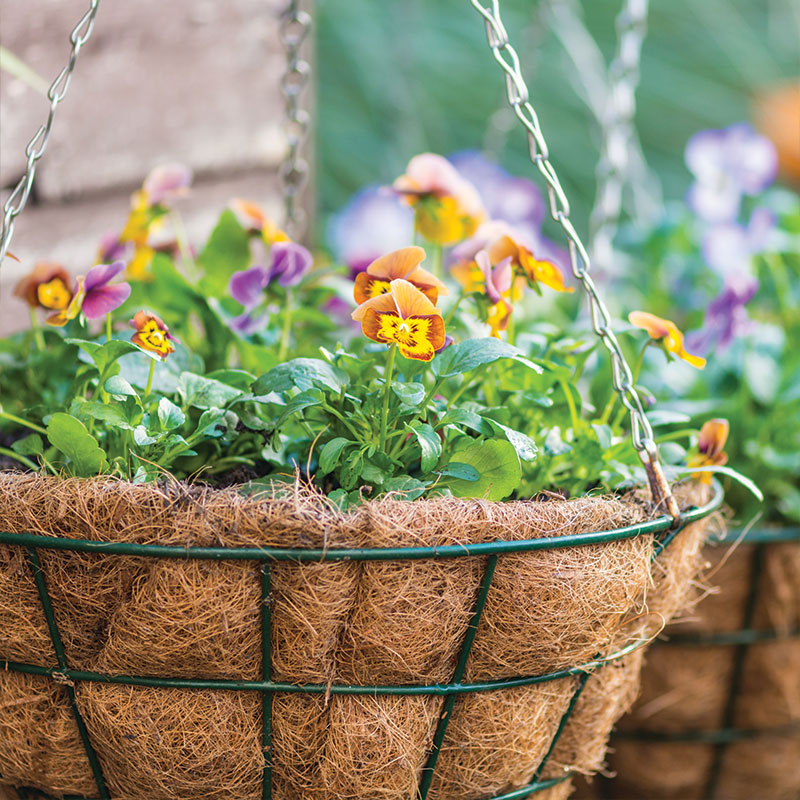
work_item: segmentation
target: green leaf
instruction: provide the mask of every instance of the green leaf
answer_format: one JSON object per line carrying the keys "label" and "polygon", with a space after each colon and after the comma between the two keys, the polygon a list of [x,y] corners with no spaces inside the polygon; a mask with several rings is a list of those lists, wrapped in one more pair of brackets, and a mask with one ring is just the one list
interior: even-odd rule
{"label": "green leaf", "polygon": [[40,435],[36,433],[31,434],[13,442],[10,448],[15,452],[21,455],[39,455],[43,453],[44,446],[43,441]]}
{"label": "green leaf", "polygon": [[256,377],[249,372],[241,369],[221,369],[208,373],[205,377],[216,380],[243,391],[248,391]]}
{"label": "green leaf", "polygon": [[195,440],[201,436],[209,438],[216,438],[222,435],[222,432],[216,430],[216,426],[222,422],[225,416],[225,411],[218,408],[211,408],[203,412],[193,433],[191,438]]}
{"label": "green leaf", "polygon": [[139,447],[143,447],[151,445],[157,442],[157,438],[150,435],[144,425],[137,425],[133,431],[133,435],[134,441]]}
{"label": "green leaf", "polygon": [[77,339],[65,339],[68,343],[76,345],[90,356],[102,377],[106,373],[111,365],[123,356],[135,352],[142,352],[152,358],[160,360],[156,354],[145,351],[130,341],[124,340],[112,340],[101,345],[95,342]]}
{"label": "green leaf", "polygon": [[332,472],[338,464],[342,453],[345,447],[350,444],[356,444],[350,440],[343,437],[337,437],[325,443],[320,452],[318,469],[320,474],[324,475]]}
{"label": "green leaf", "polygon": [[232,387],[222,382],[189,372],[184,372],[179,376],[177,389],[183,400],[185,405],[202,409],[219,408],[223,407],[242,394],[241,390]]}
{"label": "green leaf", "polygon": [[303,392],[294,397],[289,401],[281,414],[275,422],[275,428],[278,429],[294,414],[307,408],[319,405],[324,401],[324,397],[322,393],[315,389]]}
{"label": "green leaf", "polygon": [[451,461],[445,468],[436,471],[444,477],[451,477],[466,481],[474,482],[479,480],[481,474],[472,466],[465,463]]}
{"label": "green leaf", "polygon": [[647,411],[647,418],[652,427],[656,427],[669,425],[686,423],[691,421],[691,417],[687,414],[669,409],[655,409]]}
{"label": "green leaf", "polygon": [[234,272],[246,269],[251,260],[249,237],[233,212],[227,208],[222,214],[206,245],[197,258],[197,262],[205,274],[198,285],[203,294],[214,297],[222,297],[226,295],[229,282]]}
{"label": "green leaf", "polygon": [[185,414],[180,408],[165,397],[160,399],[158,406],[158,416],[162,429],[169,431],[179,427],[185,423]]}
{"label": "green leaf", "polygon": [[95,437],[91,435],[85,425],[78,419],[66,413],[56,412],[50,419],[47,426],[47,433],[50,444],[66,456],[74,466],[75,474],[81,477],[89,477],[101,473],[106,465],[106,458]]}
{"label": "green leaf", "polygon": [[459,408],[455,408],[447,411],[440,423],[441,425],[452,424],[459,425],[481,434],[486,435],[490,435],[494,432],[488,420],[473,412],[467,409]]}
{"label": "green leaf", "polygon": [[512,493],[520,483],[521,477],[520,463],[515,449],[508,440],[498,439],[478,440],[466,439],[454,448],[448,465],[456,463],[471,466],[479,473],[479,479],[474,481],[459,479],[448,481],[447,485],[456,497],[481,497],[493,501],[502,500]]}
{"label": "green leaf", "polygon": [[112,426],[119,427],[123,429],[131,429],[126,415],[121,406],[114,404],[107,404],[95,401],[81,403],[79,410],[82,415],[87,415],[96,420],[104,422]]}
{"label": "green leaf", "polygon": [[253,393],[257,395],[265,395],[271,392],[282,393],[294,388],[304,391],[313,388],[332,391],[338,394],[348,383],[347,375],[340,369],[329,364],[321,359],[303,358],[296,358],[273,368],[256,380],[252,388]]}
{"label": "green leaf", "polygon": [[126,379],[119,375],[115,375],[107,379],[104,385],[105,391],[117,398],[122,398],[127,396],[138,397],[136,390],[133,387]]}
{"label": "green leaf", "polygon": [[493,338],[472,339],[452,345],[435,357],[432,363],[433,374],[441,378],[451,377],[468,372],[480,366],[491,363],[504,358],[512,359],[539,373],[543,372],[542,368],[525,357],[522,351],[506,342]]}
{"label": "green leaf", "polygon": [[392,386],[392,390],[397,397],[405,404],[411,406],[418,406],[424,398],[426,393],[425,387],[419,383],[399,383],[393,382]]}
{"label": "green leaf", "polygon": [[416,437],[421,450],[421,468],[423,472],[429,472],[433,470],[437,463],[442,451],[442,444],[438,435],[430,425],[426,423],[415,422],[405,427]]}
{"label": "green leaf", "polygon": [[419,498],[427,489],[431,482],[424,482],[410,476],[398,476],[385,480],[382,487],[385,492],[398,492],[404,494],[404,499],[411,500]]}
{"label": "green leaf", "polygon": [[605,450],[609,449],[611,447],[613,438],[612,432],[610,426],[603,424],[592,424],[592,428],[597,436],[597,439],[601,447]]}
{"label": "green leaf", "polygon": [[492,427],[494,433],[498,433],[504,436],[513,446],[518,456],[521,460],[531,462],[535,460],[537,455],[537,446],[530,437],[491,418],[487,417],[483,419]]}
{"label": "green leaf", "polygon": [[723,474],[732,478],[748,490],[762,503],[764,499],[763,494],[757,485],[750,479],[731,467],[723,466],[710,466],[708,467],[688,467],[678,470],[676,474],[691,474],[700,473]]}

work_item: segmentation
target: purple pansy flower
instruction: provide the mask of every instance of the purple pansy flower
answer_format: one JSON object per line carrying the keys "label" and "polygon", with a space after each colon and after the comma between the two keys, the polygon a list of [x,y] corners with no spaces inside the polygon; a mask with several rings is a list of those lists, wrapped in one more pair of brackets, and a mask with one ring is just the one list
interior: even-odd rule
{"label": "purple pansy flower", "polygon": [[310,252],[303,246],[291,241],[273,243],[271,250],[272,266],[269,281],[277,279],[279,284],[287,288],[297,285],[311,268],[313,263],[313,258]]}
{"label": "purple pansy flower", "polygon": [[97,257],[98,262],[103,263],[109,263],[126,258],[129,248],[127,243],[120,242],[119,234],[115,233],[110,233],[103,236],[100,241]]}
{"label": "purple pansy flower", "polygon": [[760,207],[754,209],[746,226],[733,223],[721,223],[710,228],[703,237],[702,252],[705,260],[711,267],[728,281],[752,278],[752,257],[768,248],[770,238],[776,226],[776,218],[770,210]]}
{"label": "purple pansy flower", "polygon": [[412,240],[414,211],[393,192],[385,187],[369,186],[356,193],[341,211],[332,216],[328,228],[328,242],[337,260],[349,266],[354,274],[362,271],[380,256],[403,247]]}
{"label": "purple pansy flower", "polygon": [[720,350],[724,349],[735,339],[747,333],[751,325],[750,318],[745,307],[755,294],[758,288],[758,282],[753,278],[735,280],[726,284],[721,293],[712,301],[707,310],[703,328],[687,337],[687,344],[693,352],[705,355],[713,348]]}
{"label": "purple pansy flower", "polygon": [[775,178],[777,171],[777,154],[774,146],[769,139],[759,134],[747,123],[738,123],[727,128],[704,130],[693,135],[687,144],[685,152],[685,162],[696,179],[689,191],[688,204],[698,216],[708,222],[720,222],[734,220],[738,214],[742,195],[756,195],[768,186]]}
{"label": "purple pansy flower", "polygon": [[162,204],[166,201],[186,195],[192,180],[192,170],[184,165],[175,163],[156,166],[146,177],[142,187],[147,199],[147,203],[150,207]]}
{"label": "purple pansy flower", "polygon": [[124,303],[131,294],[131,287],[126,281],[113,285],[109,285],[111,281],[125,269],[125,262],[117,261],[109,265],[102,264],[92,267],[84,277],[79,280],[79,291],[84,292],[81,308],[87,319],[97,319],[113,311]]}

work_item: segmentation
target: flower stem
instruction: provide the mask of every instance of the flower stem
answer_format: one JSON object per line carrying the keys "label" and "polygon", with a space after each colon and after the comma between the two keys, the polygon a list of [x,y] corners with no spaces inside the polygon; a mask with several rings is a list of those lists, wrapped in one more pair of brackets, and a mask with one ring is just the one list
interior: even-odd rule
{"label": "flower stem", "polygon": [[441,279],[443,267],[442,268],[443,256],[443,248],[441,244],[434,244],[432,247],[431,261],[432,259],[432,271],[435,276]]}
{"label": "flower stem", "polygon": [[569,409],[572,427],[573,431],[577,433],[580,425],[580,421],[575,403],[569,385],[564,379],[560,379],[559,384],[565,396]]}
{"label": "flower stem", "polygon": [[106,334],[107,342],[110,342],[112,337],[112,322],[111,315],[109,312],[106,316]]}
{"label": "flower stem", "polygon": [[42,331],[39,325],[35,310],[32,306],[29,310],[33,335],[37,348],[40,352],[44,351],[46,347]]}
{"label": "flower stem", "polygon": [[396,351],[397,345],[393,343],[389,346],[388,358],[384,376],[385,382],[383,404],[380,424],[379,451],[383,452],[385,446],[387,422],[392,379]]}
{"label": "flower stem", "polygon": [[156,359],[151,359],[150,369],[146,386],[145,391],[145,399],[149,396],[151,391],[154,374],[156,363]]}
{"label": "flower stem", "polygon": [[34,471],[39,471],[39,466],[29,459],[21,455],[10,449],[0,447],[0,455],[1,455],[19,462]]}
{"label": "flower stem", "polygon": [[292,303],[293,298],[291,289],[287,289],[285,314],[280,343],[278,358],[279,362],[283,362],[288,352],[291,329],[292,313],[293,312]]}
{"label": "flower stem", "polygon": [[28,421],[15,415],[0,410],[0,418],[3,418],[42,434],[47,434],[46,429],[34,423]]}

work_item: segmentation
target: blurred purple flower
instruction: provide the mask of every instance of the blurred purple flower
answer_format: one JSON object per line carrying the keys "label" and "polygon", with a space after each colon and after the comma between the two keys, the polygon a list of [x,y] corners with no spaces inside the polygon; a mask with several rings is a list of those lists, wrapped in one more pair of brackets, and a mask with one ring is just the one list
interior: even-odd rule
{"label": "blurred purple flower", "polygon": [[730,345],[733,340],[747,333],[751,324],[749,316],[745,307],[755,294],[758,288],[758,282],[754,278],[734,280],[726,284],[721,293],[712,301],[707,310],[703,327],[687,337],[687,344],[692,351],[705,356],[712,348],[721,350]]}
{"label": "blurred purple flower", "polygon": [[271,271],[262,265],[258,265],[245,270],[235,272],[230,279],[229,292],[233,298],[247,309],[251,309],[258,305],[263,299],[263,292],[270,281]]}
{"label": "blurred purple flower", "polygon": [[144,192],[149,206],[162,205],[165,201],[186,195],[192,180],[192,171],[184,165],[175,163],[156,166],[145,178],[142,188]]}
{"label": "blurred purple flower", "polygon": [[353,196],[345,207],[331,218],[328,228],[328,240],[337,260],[349,266],[354,273],[362,271],[377,258],[387,253],[408,245],[413,239],[413,210],[393,192],[385,187],[371,186],[363,189]]}
{"label": "blurred purple flower", "polygon": [[131,294],[131,287],[126,281],[112,286],[108,285],[111,281],[125,269],[125,262],[117,261],[109,265],[102,264],[92,267],[81,281],[84,294],[81,307],[83,312],[88,319],[97,319],[111,312],[123,304]]}
{"label": "blurred purple flower", "polygon": [[[445,336],[444,342],[439,349],[435,350],[435,354],[438,354],[450,346],[454,344],[454,339],[451,335],[447,334]],[[441,395],[436,395],[436,397],[441,397]]]}
{"label": "blurred purple flower", "polygon": [[268,323],[269,317],[269,313],[265,312],[261,314],[253,314],[252,311],[247,311],[241,315],[233,318],[228,321],[229,327],[242,335],[250,335],[264,329]]}
{"label": "blurred purple flower", "polygon": [[758,133],[747,123],[739,123],[726,128],[700,131],[692,136],[686,146],[685,161],[696,180],[689,190],[688,204],[701,219],[710,222],[732,221],[738,214],[742,195],[756,195],[764,189],[774,180],[777,170],[777,153],[771,141]]}
{"label": "blurred purple flower", "polygon": [[277,279],[281,286],[290,287],[297,285],[312,266],[313,258],[310,252],[303,246],[290,241],[275,242],[271,247],[272,264],[269,281]]}
{"label": "blurred purple flower", "polygon": [[100,241],[97,257],[98,263],[109,263],[126,258],[128,251],[128,244],[120,241],[118,233],[110,233],[103,236]]}
{"label": "blurred purple flower", "polygon": [[760,207],[753,210],[747,226],[731,223],[720,223],[710,228],[702,239],[702,252],[706,263],[729,282],[753,278],[752,262],[753,256],[765,250],[768,246],[770,238],[776,227],[776,218],[770,210]]}

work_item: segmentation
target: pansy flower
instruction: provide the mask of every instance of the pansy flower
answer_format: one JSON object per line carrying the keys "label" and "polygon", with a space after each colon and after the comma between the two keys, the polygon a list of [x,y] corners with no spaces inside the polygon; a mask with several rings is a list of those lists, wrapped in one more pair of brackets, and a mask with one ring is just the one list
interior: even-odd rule
{"label": "pansy flower", "polygon": [[704,368],[706,360],[687,351],[684,346],[684,335],[672,321],[658,317],[647,312],[639,311],[630,312],[628,319],[631,324],[646,331],[653,340],[659,342],[666,351],[675,355],[698,369]]}
{"label": "pansy flower", "polygon": [[[688,464],[689,468],[718,466],[726,465],[728,457],[723,449],[729,435],[729,424],[727,419],[718,418],[707,421],[702,427],[699,436],[695,453],[689,457]],[[705,483],[711,483],[711,473],[695,473],[693,477]]]}
{"label": "pansy flower", "polygon": [[480,251],[476,256],[475,262],[482,274],[484,290],[492,304],[490,308],[487,321],[490,327],[492,336],[500,339],[500,332],[507,329],[510,317],[513,310],[512,302],[518,299],[521,293],[519,287],[514,286],[514,272],[510,256],[503,258],[500,262],[493,266],[487,251]]}
{"label": "pansy flower", "polygon": [[303,246],[290,241],[277,242],[272,246],[270,254],[272,261],[270,267],[259,265],[233,273],[229,283],[229,292],[233,298],[243,306],[245,310],[243,314],[230,320],[230,326],[242,334],[251,334],[263,328],[267,321],[268,314],[253,314],[254,310],[266,300],[265,290],[274,281],[288,289],[298,284],[313,265],[313,258],[310,252]]}
{"label": "pansy flower", "polygon": [[739,123],[724,129],[703,130],[693,135],[687,144],[685,152],[685,162],[696,179],[689,191],[688,202],[693,211],[702,219],[708,222],[721,222],[734,220],[738,214],[742,195],[757,195],[774,180],[777,170],[777,153],[771,141],[758,133],[747,123]]}
{"label": "pansy flower", "polygon": [[18,282],[13,291],[14,295],[22,299],[32,308],[40,307],[53,312],[62,311],[68,307],[73,295],[70,286],[72,281],[68,272],[59,264],[52,262],[38,262],[32,271]]}
{"label": "pansy flower", "polygon": [[251,201],[235,198],[230,205],[242,225],[248,233],[258,235],[268,244],[291,241],[289,235],[278,227],[271,218],[269,218],[261,206]]}
{"label": "pansy flower", "polygon": [[509,235],[505,235],[494,241],[488,248],[489,256],[493,263],[498,263],[505,258],[510,258],[512,264],[527,280],[530,286],[538,289],[540,284],[559,292],[573,292],[574,288],[565,286],[563,273],[556,265],[547,260],[537,259],[529,249]]}
{"label": "pansy flower", "polygon": [[125,269],[125,264],[122,260],[109,265],[97,265],[91,268],[85,276],[78,276],[70,301],[65,308],[47,318],[46,323],[60,327],[83,312],[88,319],[96,319],[110,313],[124,303],[131,294],[131,286],[125,282],[109,286],[111,281]]}
{"label": "pansy flower", "polygon": [[427,240],[438,245],[451,245],[472,235],[486,216],[480,197],[474,186],[461,176],[452,164],[441,156],[426,152],[411,159],[404,174],[395,180],[393,187],[415,210],[415,229]]}
{"label": "pansy flower", "polygon": [[371,263],[366,270],[356,275],[354,289],[355,303],[360,304],[371,298],[389,291],[391,282],[396,279],[406,280],[422,292],[432,303],[436,303],[439,295],[449,294],[449,288],[433,274],[418,265],[425,259],[425,252],[421,247],[411,246],[394,251],[382,256]]}
{"label": "pansy flower", "polygon": [[131,338],[132,342],[142,348],[157,355],[163,360],[175,350],[173,342],[179,341],[169,333],[169,328],[158,316],[149,311],[141,310],[135,314],[134,318],[128,322],[136,331]]}
{"label": "pansy flower", "polygon": [[429,362],[445,344],[445,329],[440,310],[414,285],[403,279],[394,279],[390,285],[390,291],[372,298],[361,304],[352,314],[353,319],[361,322],[363,335],[377,342],[397,345],[401,354],[407,358]]}

